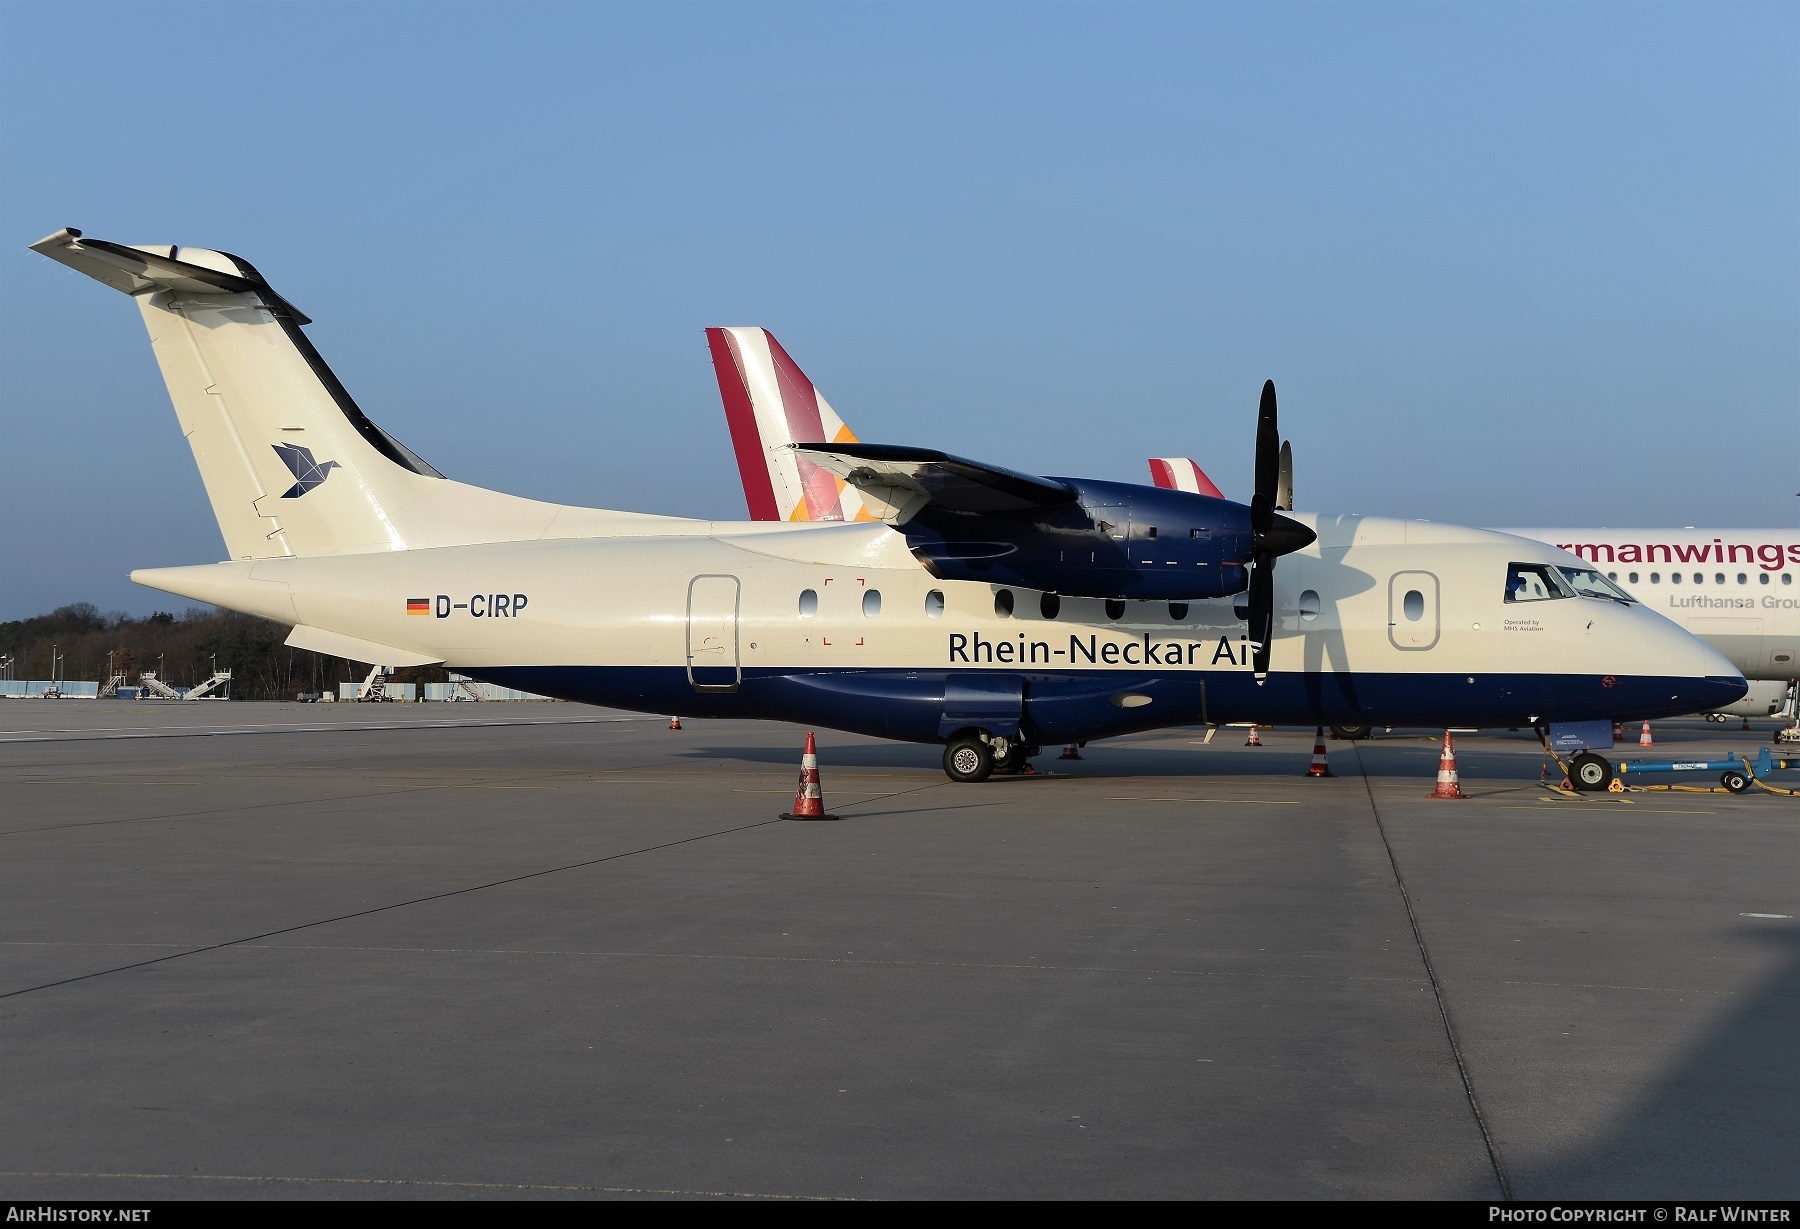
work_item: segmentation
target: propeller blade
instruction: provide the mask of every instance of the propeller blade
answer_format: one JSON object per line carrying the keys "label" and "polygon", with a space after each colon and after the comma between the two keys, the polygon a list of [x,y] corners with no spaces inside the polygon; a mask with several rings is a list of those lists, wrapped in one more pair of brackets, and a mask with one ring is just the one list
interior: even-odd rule
{"label": "propeller blade", "polygon": [[1254,568],[1250,579],[1248,630],[1253,652],[1252,662],[1255,679],[1260,684],[1268,673],[1272,640],[1273,608],[1273,578],[1274,556],[1259,551],[1253,560]]}
{"label": "propeller blade", "polygon": [[1252,512],[1252,530],[1257,533],[1265,532],[1270,526],[1280,474],[1280,455],[1281,441],[1278,427],[1276,393],[1272,380],[1267,380],[1262,390],[1257,425]]}
{"label": "propeller blade", "polygon": [[1274,508],[1279,511],[1292,511],[1294,506],[1293,489],[1293,455],[1291,442],[1284,440],[1280,446],[1277,481],[1274,499]]}

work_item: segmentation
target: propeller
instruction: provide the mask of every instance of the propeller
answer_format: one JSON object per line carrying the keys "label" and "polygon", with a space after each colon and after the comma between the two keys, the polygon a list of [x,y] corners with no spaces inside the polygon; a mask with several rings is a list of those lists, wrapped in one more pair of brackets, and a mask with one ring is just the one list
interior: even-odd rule
{"label": "propeller", "polygon": [[1316,537],[1312,530],[1287,517],[1277,515],[1277,510],[1292,510],[1292,445],[1281,440],[1277,420],[1277,399],[1272,379],[1263,385],[1258,416],[1255,463],[1255,488],[1251,503],[1252,567],[1248,591],[1248,618],[1254,676],[1259,686],[1267,677],[1271,653],[1274,612],[1273,576],[1276,557],[1307,547]]}

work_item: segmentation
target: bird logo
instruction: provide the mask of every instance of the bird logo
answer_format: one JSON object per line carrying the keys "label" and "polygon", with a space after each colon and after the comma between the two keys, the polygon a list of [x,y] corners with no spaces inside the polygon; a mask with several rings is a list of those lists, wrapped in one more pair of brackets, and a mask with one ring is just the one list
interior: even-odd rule
{"label": "bird logo", "polygon": [[297,479],[295,484],[283,494],[281,498],[297,498],[323,483],[331,469],[341,467],[337,461],[316,462],[310,449],[304,446],[289,444],[277,444],[271,446]]}

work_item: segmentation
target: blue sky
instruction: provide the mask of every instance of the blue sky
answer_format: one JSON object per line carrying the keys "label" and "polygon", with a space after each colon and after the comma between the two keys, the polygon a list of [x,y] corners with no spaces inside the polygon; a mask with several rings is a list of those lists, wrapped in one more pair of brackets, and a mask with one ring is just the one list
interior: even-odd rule
{"label": "blue sky", "polygon": [[369,414],[450,476],[544,499],[700,516],[741,517],[743,503],[701,331],[708,323],[769,326],[864,439],[931,446],[1036,472],[1145,481],[1148,455],[1193,455],[1230,495],[1247,494],[1257,389],[1274,377],[1295,449],[1299,506],[1479,524],[1795,526],[1800,516],[1800,7],[1789,4],[955,4],[9,4],[0,7],[0,620],[79,600],[142,613],[174,601],[128,583],[130,568],[215,560],[221,543],[134,310],[120,296],[21,249],[64,224],[119,242],[212,246],[244,255],[316,322],[308,332]]}

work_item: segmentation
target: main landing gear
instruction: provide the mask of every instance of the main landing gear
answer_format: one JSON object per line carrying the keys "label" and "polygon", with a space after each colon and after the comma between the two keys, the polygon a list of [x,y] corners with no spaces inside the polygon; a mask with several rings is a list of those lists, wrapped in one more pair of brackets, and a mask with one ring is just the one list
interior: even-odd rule
{"label": "main landing gear", "polygon": [[946,746],[943,759],[944,770],[951,781],[963,783],[983,782],[993,775],[1017,775],[1025,769],[1030,758],[1040,753],[1041,747],[1002,739],[990,739],[976,733],[966,732],[954,736]]}

